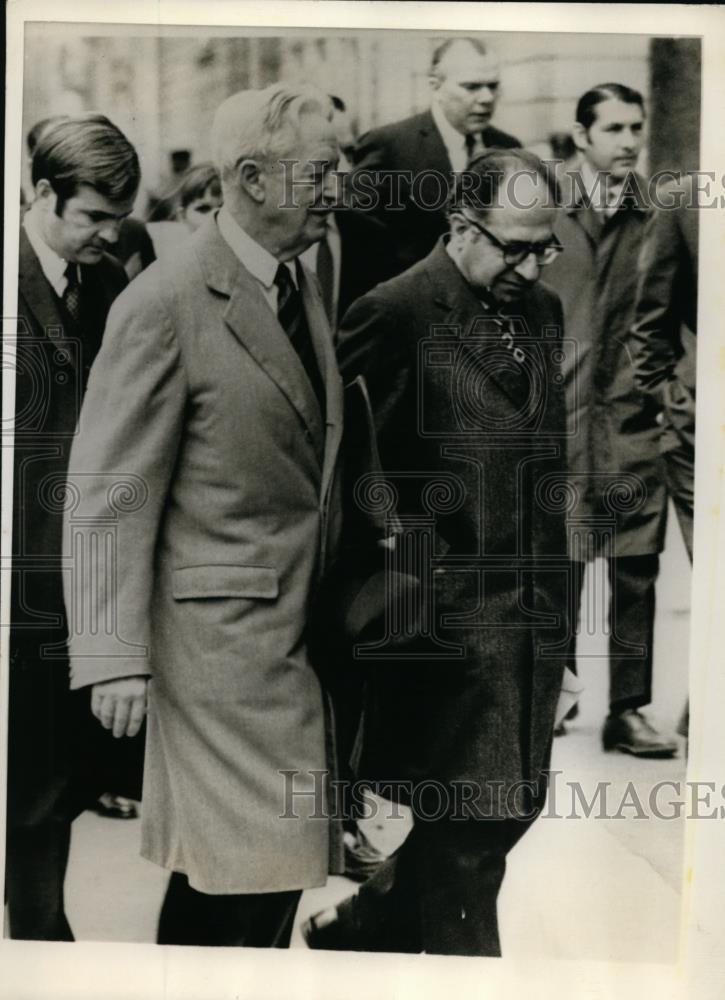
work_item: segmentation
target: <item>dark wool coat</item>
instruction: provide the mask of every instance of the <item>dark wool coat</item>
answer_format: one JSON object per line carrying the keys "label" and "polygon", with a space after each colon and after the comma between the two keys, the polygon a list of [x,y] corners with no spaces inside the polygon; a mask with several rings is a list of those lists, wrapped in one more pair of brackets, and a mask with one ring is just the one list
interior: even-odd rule
{"label": "dark wool coat", "polygon": [[[589,538],[587,528],[594,527],[597,538],[612,537],[610,555],[633,556],[662,551],[666,521],[666,496],[659,446],[658,405],[636,385],[629,340],[637,289],[637,263],[649,210],[641,199],[624,204],[610,219],[590,207],[582,207],[576,194],[570,190],[564,177],[565,208],[561,213],[556,233],[566,249],[546,271],[546,280],[558,293],[563,304],[566,336],[576,342],[577,351],[568,353],[565,370],[571,483],[578,496],[574,514],[581,526],[571,539],[572,557],[592,556],[599,542]],[[647,189],[639,178],[639,191]]]}
{"label": "dark wool coat", "polygon": [[[561,332],[561,311],[557,297],[539,285],[508,310],[517,330],[513,346],[504,326],[492,319],[450,259],[441,240],[425,260],[360,299],[344,318],[338,354],[346,381],[360,373],[366,377],[376,421],[382,466],[396,493],[402,529],[400,570],[417,573],[428,609],[414,634],[383,641],[371,661],[358,649],[359,662],[368,664],[368,699],[359,772],[365,778],[444,783],[452,796],[452,782],[475,782],[478,806],[489,814],[511,815],[522,809],[512,790],[522,780],[537,780],[547,764],[562,672],[559,642],[566,629],[566,548],[564,514],[564,404],[556,358]],[[417,562],[405,559],[418,540]],[[525,351],[523,367],[513,352]]]}

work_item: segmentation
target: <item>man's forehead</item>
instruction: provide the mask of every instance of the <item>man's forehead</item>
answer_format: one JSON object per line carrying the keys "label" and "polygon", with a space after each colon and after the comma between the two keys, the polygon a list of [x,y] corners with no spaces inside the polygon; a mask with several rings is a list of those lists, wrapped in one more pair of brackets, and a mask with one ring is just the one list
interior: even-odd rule
{"label": "man's forehead", "polygon": [[444,55],[439,67],[442,76],[454,78],[458,80],[463,78],[488,82],[498,80],[500,73],[499,60],[491,53],[481,54],[470,46],[453,47]]}
{"label": "man's forehead", "polygon": [[596,122],[600,124],[631,123],[642,121],[644,117],[643,108],[637,103],[629,103],[614,99],[610,99],[597,104],[594,109]]}
{"label": "man's forehead", "polygon": [[78,207],[87,211],[102,212],[110,214],[125,214],[132,208],[135,197],[119,200],[113,200],[102,194],[90,185],[80,184],[73,197]]}

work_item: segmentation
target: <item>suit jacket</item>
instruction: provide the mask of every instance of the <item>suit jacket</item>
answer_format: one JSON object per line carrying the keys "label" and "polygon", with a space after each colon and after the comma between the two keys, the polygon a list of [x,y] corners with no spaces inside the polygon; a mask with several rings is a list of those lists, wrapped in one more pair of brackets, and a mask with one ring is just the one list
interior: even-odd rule
{"label": "suit jacket", "polygon": [[[95,723],[85,700],[68,697],[67,629],[61,567],[63,509],[68,500],[65,490],[69,456],[89,369],[100,344],[103,327],[112,301],[126,284],[125,272],[113,258],[105,255],[97,265],[80,267],[83,286],[83,323],[76,328],[46,278],[24,230],[20,229],[14,459],[12,567],[10,648],[11,653],[8,780],[8,822],[25,830],[65,817],[66,821],[102,791],[116,765],[115,747],[109,752],[110,736]],[[81,756],[78,745],[93,723],[92,749],[85,745]]]}
{"label": "suit jacket", "polygon": [[[397,568],[420,577],[421,625],[407,636],[404,627],[381,636],[369,664],[369,689],[360,770],[364,778],[408,782],[476,781],[478,806],[494,815],[517,815],[516,803],[505,792],[521,779],[537,781],[547,763],[563,665],[557,644],[566,632],[566,545],[563,505],[551,499],[564,482],[564,403],[555,356],[560,342],[561,312],[557,297],[539,285],[507,311],[526,350],[527,379],[496,318],[492,318],[459,273],[440,242],[422,262],[358,300],[343,320],[338,353],[345,380],[361,373],[367,379],[388,490],[372,491],[370,500],[396,497],[401,530]],[[490,782],[504,782],[501,797]],[[534,799],[545,791],[542,779]]]}
{"label": "suit jacket", "polygon": [[[341,524],[336,461],[342,426],[342,389],[324,311],[311,275],[304,273],[301,292],[326,392],[326,425],[301,361],[251,275],[241,265],[211,219],[169,260],[159,260],[136,279],[111,312],[103,348],[94,367],[70,469],[82,495],[75,515],[67,519],[68,545],[89,544],[93,532],[106,528],[110,542],[99,550],[100,580],[117,579],[117,591],[95,590],[90,569],[83,580],[83,601],[108,627],[94,634],[87,627],[70,637],[73,686],[131,674],[151,674],[141,853],[157,864],[186,873],[193,887],[208,893],[274,892],[324,884],[331,860],[328,821],[309,818],[315,803],[302,796],[284,797],[311,787],[310,772],[327,768],[322,691],[307,649],[306,626],[316,591],[335,552]],[[287,785],[283,772],[302,772]]]}
{"label": "suit jacket", "polygon": [[[661,552],[666,522],[666,495],[659,444],[658,405],[636,385],[628,339],[634,313],[637,277],[636,265],[650,209],[641,198],[607,218],[593,208],[581,206],[575,193],[566,190],[571,178],[561,178],[565,197],[556,232],[565,249],[556,261],[546,269],[546,280],[559,294],[563,304],[566,335],[577,343],[565,367],[569,429],[569,464],[577,497],[576,512],[583,523],[593,527],[593,518],[605,519],[607,533],[614,532],[610,554],[619,557]],[[583,532],[572,538],[572,555],[578,560],[593,555],[592,547],[579,548],[589,533]],[[640,193],[646,191],[646,183],[638,177]]]}
{"label": "suit jacket", "polygon": [[[423,258],[431,251],[438,238],[447,230],[445,211],[445,193],[450,183],[452,168],[446,148],[431,111],[427,110],[398,122],[373,129],[361,137],[354,153],[354,174],[359,177],[361,171],[408,172],[414,177],[422,172],[437,173],[440,179],[430,176],[423,178],[419,184],[401,183],[402,210],[386,210],[380,204],[375,212],[389,229],[397,257],[397,272],[402,271]],[[521,146],[517,139],[489,125],[481,134],[486,148],[508,148]],[[387,188],[383,184],[379,190],[383,202]],[[351,182],[354,190],[356,179],[354,175]],[[431,211],[432,205],[439,206]]]}
{"label": "suit jacket", "polygon": [[696,193],[690,176],[682,182],[669,185],[661,192],[663,203],[672,200],[676,208],[657,208],[652,214],[645,232],[639,264],[636,310],[630,336],[635,378],[639,386],[664,407],[665,437],[694,451],[695,417],[698,238],[698,217]]}

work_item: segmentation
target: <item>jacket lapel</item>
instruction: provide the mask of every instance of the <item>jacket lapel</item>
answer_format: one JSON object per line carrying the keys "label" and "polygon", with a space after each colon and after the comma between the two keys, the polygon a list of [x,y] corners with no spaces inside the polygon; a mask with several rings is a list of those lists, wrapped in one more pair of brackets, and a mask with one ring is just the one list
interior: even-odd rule
{"label": "jacket lapel", "polygon": [[241,263],[218,231],[215,220],[210,220],[199,237],[197,251],[208,287],[230,298],[223,317],[226,325],[275,384],[302,419],[309,433],[319,461],[322,463],[325,449],[325,434],[318,402],[300,359],[266,301],[257,282]]}
{"label": "jacket lapel", "polygon": [[428,111],[421,115],[421,121],[418,131],[418,139],[419,149],[415,162],[419,164],[421,169],[437,171],[447,176],[453,170],[444,142],[436,125],[431,112]]}
{"label": "jacket lapel", "polygon": [[27,307],[42,330],[63,325],[63,321],[54,292],[44,274],[39,261],[22,226],[21,225],[19,249],[19,290]]}

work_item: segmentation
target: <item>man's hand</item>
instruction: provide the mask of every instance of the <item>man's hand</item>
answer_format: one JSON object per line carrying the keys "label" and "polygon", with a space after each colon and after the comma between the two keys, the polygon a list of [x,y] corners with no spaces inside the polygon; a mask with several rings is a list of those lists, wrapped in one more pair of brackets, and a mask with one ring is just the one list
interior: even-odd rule
{"label": "man's hand", "polygon": [[111,680],[92,686],[91,706],[92,712],[105,728],[113,731],[113,736],[119,738],[124,735],[132,737],[138,733],[146,713],[147,701],[147,677],[138,676]]}

